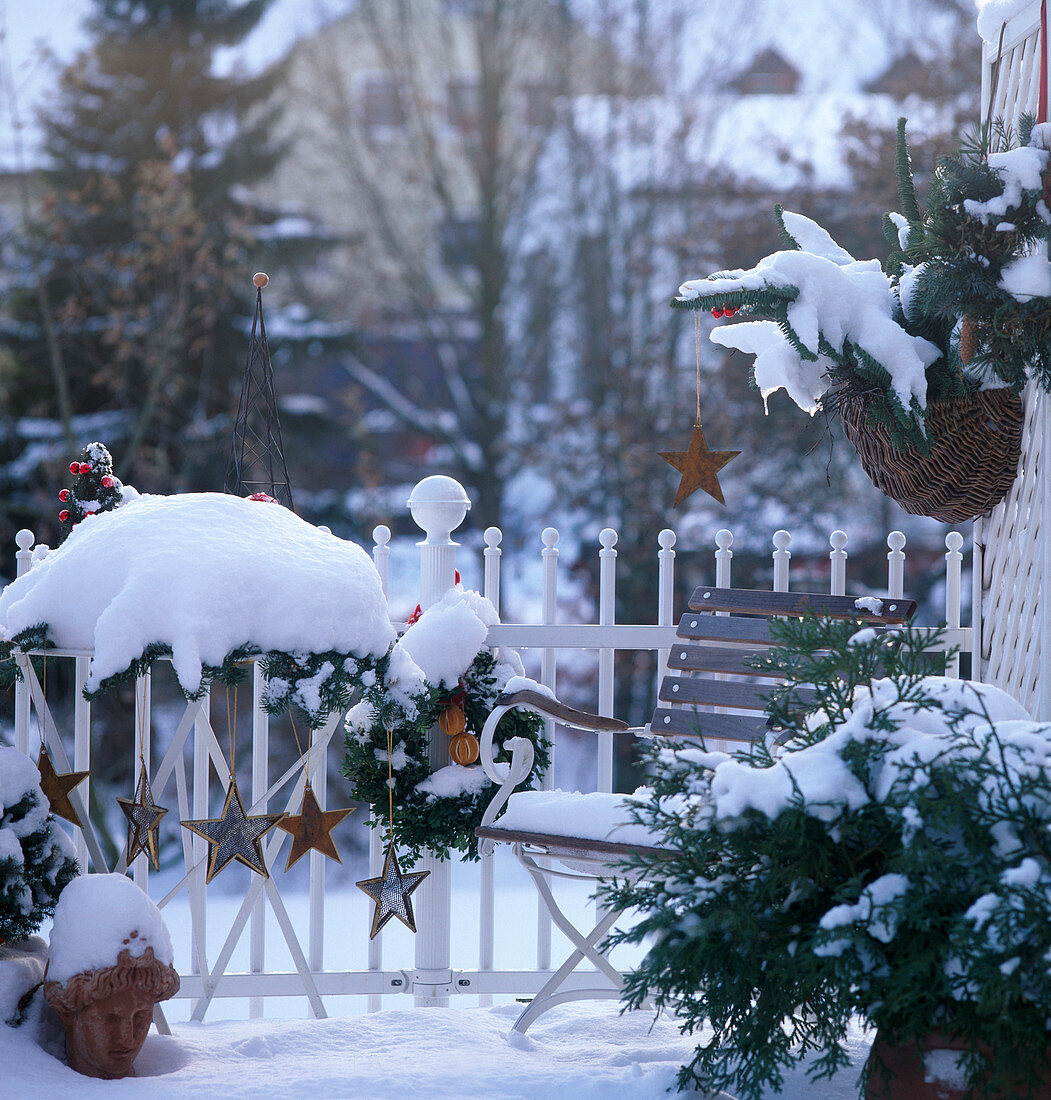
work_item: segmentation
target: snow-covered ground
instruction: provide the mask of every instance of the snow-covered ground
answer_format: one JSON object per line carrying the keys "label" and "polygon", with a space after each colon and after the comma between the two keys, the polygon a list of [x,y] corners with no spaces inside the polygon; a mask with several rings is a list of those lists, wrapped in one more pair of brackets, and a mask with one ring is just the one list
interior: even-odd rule
{"label": "snow-covered ground", "polygon": [[[566,1095],[578,1100],[655,1100],[674,1087],[677,1066],[689,1055],[692,1043],[679,1035],[673,1022],[642,1013],[620,1016],[614,1003],[582,1003],[562,1006],[541,1018],[524,1038],[508,1038],[518,1007],[427,1009],[397,1008],[373,1014],[314,1021],[265,1020],[175,1025],[171,1038],[151,1033],[136,1064],[137,1078],[113,1082],[82,1078],[40,1048],[26,1043],[16,1031],[0,1026],[0,1063],[4,1068],[3,1095],[152,1098],[241,1098],[353,1100],[391,1096],[437,1100],[522,1100]],[[779,1095],[790,1100],[844,1100],[857,1095],[856,1072],[848,1070],[833,1082],[808,1083],[800,1074],[792,1075]],[[863,1058],[865,1039],[859,1032],[854,1047]]]}
{"label": "snow-covered ground", "polygon": [[[173,1035],[150,1034],[136,1064],[137,1078],[109,1083],[81,1077],[35,1043],[27,1030],[0,1026],[1,1097],[31,1095],[85,1097],[213,1098],[266,1097],[276,1100],[324,1096],[328,1100],[354,1100],[392,1095],[447,1100],[522,1100],[564,1095],[580,1100],[657,1100],[673,1090],[678,1067],[689,1059],[695,1042],[679,1033],[674,1020],[644,1012],[621,1015],[618,1002],[581,1002],[558,1007],[537,1020],[526,1037],[511,1038],[511,1027],[522,1006],[505,997],[502,1004],[479,1008],[474,997],[456,999],[450,1008],[415,1009],[409,996],[385,997],[382,1012],[366,1014],[365,998],[325,998],[330,1020],[306,1020],[305,998],[276,998],[265,1001],[266,1018],[248,1020],[246,1001],[216,999],[203,1024],[187,1023],[192,1002],[181,998],[163,1004]],[[522,869],[502,850],[497,856],[497,964],[503,967],[534,966],[536,897]],[[369,900],[349,883],[334,885],[327,898],[326,965],[332,968],[365,966]],[[473,967],[477,962],[477,866],[458,863],[453,869],[453,967]],[[215,881],[208,895],[209,954],[213,958],[241,901],[240,867]],[[847,1070],[832,1082],[809,1083],[800,1071],[789,1078],[780,1096],[797,1100],[852,1100],[857,1094],[857,1072]],[[179,968],[186,968],[190,945],[188,910],[184,893],[164,909]],[[384,966],[412,966],[413,936],[394,921],[384,931]],[[308,895],[289,893],[284,899],[296,928],[306,928]],[[275,946],[270,965],[281,967],[280,934],[275,924],[268,928],[268,942]],[[570,883],[576,894],[569,911],[578,916],[587,903],[587,889]],[[851,1045],[860,1068],[869,1040],[858,1030]],[[239,947],[232,969],[247,967],[247,943]],[[167,885],[163,874],[151,883],[151,894],[159,898]],[[553,955],[569,949],[556,930]],[[620,966],[632,963],[627,954],[616,957]]]}

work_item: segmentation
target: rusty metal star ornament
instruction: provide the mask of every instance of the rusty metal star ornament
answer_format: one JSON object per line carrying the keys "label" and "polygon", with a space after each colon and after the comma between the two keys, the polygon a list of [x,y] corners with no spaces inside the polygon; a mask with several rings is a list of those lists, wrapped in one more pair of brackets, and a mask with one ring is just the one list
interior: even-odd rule
{"label": "rusty metal star ornament", "polygon": [[285,869],[287,871],[308,851],[315,850],[337,862],[342,862],[330,832],[353,811],[355,807],[326,811],[321,809],[310,784],[305,785],[300,815],[287,815],[278,825],[279,828],[292,835],[292,843]]}
{"label": "rusty metal star ornament", "polygon": [[235,860],[268,879],[261,841],[263,835],[282,821],[284,813],[248,816],[232,773],[222,813],[220,818],[182,821],[181,825],[207,840],[209,847],[206,880],[207,884],[231,862]]}
{"label": "rusty metal star ornament", "polygon": [[682,452],[659,452],[659,456],[680,472],[681,477],[674,504],[677,508],[685,499],[698,489],[702,489],[720,503],[726,504],[717,475],[724,466],[741,453],[740,451],[711,451],[708,447],[700,423],[695,423],[688,449]]}
{"label": "rusty metal star ornament", "polygon": [[159,871],[159,847],[158,832],[160,820],[168,811],[154,803],[145,764],[142,763],[134,797],[130,799],[121,797],[116,799],[127,819],[126,861],[129,865],[141,853],[145,853],[154,869]]}
{"label": "rusty metal star ornament", "polygon": [[370,939],[374,938],[390,919],[395,916],[413,932],[417,932],[410,896],[430,873],[430,871],[402,873],[400,867],[392,840],[387,849],[381,877],[356,882],[356,886],[370,896],[376,902],[370,934]]}
{"label": "rusty metal star ornament", "polygon": [[37,763],[40,780],[40,788],[50,804],[51,813],[63,818],[79,828],[83,828],[79,814],[70,799],[71,792],[91,773],[87,770],[60,774],[56,772],[49,750],[42,745]]}

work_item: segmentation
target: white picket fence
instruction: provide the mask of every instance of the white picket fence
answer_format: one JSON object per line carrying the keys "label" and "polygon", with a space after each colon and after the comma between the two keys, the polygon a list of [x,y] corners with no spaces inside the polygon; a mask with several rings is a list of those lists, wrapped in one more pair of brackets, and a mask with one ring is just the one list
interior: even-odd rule
{"label": "white picket fence", "polygon": [[[206,841],[178,827],[179,820],[213,817],[230,773],[212,722],[209,696],[186,704],[170,740],[154,746],[150,674],[137,681],[135,726],[127,742],[133,770],[141,742],[156,802],[177,805],[161,826],[180,835],[183,876],[173,883],[171,872],[152,875],[142,854],[132,863],[133,878],[163,907],[187,897],[191,928],[189,956],[175,959],[183,980],[179,996],[193,1000],[192,1017],[202,1020],[214,998],[247,998],[249,1015],[262,1015],[264,997],[306,996],[312,1015],[326,1016],[325,997],[361,995],[374,1010],[388,993],[412,993],[417,1004],[445,1005],[454,994],[478,995],[485,1004],[495,995],[535,994],[551,974],[551,927],[538,910],[534,968],[500,970],[495,954],[495,891],[492,859],[483,861],[478,882],[478,962],[450,958],[451,866],[425,857],[423,866],[433,872],[414,895],[418,929],[414,959],[384,960],[383,934],[370,942],[364,970],[326,966],[326,859],[317,851],[309,855],[309,902],[305,928],[291,918],[282,891],[281,854],[289,835],[275,829],[265,840],[266,865],[276,872],[266,879],[254,874],[233,919],[221,931],[222,947],[210,955],[208,891],[204,883]],[[599,590],[597,623],[559,623],[559,534],[549,527],[541,535],[541,622],[505,624],[491,628],[488,644],[540,651],[540,680],[556,689],[559,655],[574,649],[598,652],[597,710],[610,714],[614,703],[614,653],[625,650],[655,650],[662,666],[675,634],[674,586],[676,534],[666,529],[656,537],[655,623],[616,623],[617,533],[607,528],[598,535]],[[25,679],[15,688],[16,747],[34,756],[42,733],[60,773],[92,767],[91,705],[81,694],[92,655],[87,651],[48,650],[48,663],[72,661],[77,690],[70,753],[67,738],[57,727],[28,657],[19,658]],[[260,705],[262,678],[257,665],[253,677],[252,775],[249,813],[298,812],[306,777],[303,757],[277,777],[270,774],[270,721]],[[426,607],[453,583],[457,547],[445,526],[420,543],[421,604]],[[961,625],[962,535],[950,531],[945,541],[946,644],[971,652],[971,629]],[[341,777],[329,774],[327,746],[334,737],[341,744],[342,723],[335,717],[314,734],[309,760],[311,785],[323,808],[331,795],[342,804]],[[74,832],[82,867],[110,871],[85,808],[89,780],[72,795],[86,828]],[[491,527],[484,532],[484,594],[500,607],[502,532]],[[906,537],[898,531],[887,536],[887,596],[903,596]],[[829,537],[830,593],[847,591],[848,536],[837,530]],[[772,538],[773,589],[787,592],[791,581],[791,534],[779,530]],[[733,535],[723,529],[715,535],[714,576],[719,587],[733,584]],[[597,789],[610,791],[613,783],[613,741],[609,733],[596,738]],[[279,971],[269,962],[268,905],[295,969]],[[374,559],[387,597],[392,535],[385,526],[375,530]],[[30,531],[17,535],[19,575],[42,559]],[[233,970],[230,960],[247,929],[248,970]],[[381,874],[380,833],[373,830],[369,877]],[[556,752],[545,784],[559,783],[558,731],[551,729]],[[586,974],[562,988],[592,985]],[[341,943],[329,944],[329,955],[339,956]],[[159,897],[158,881],[170,887]]]}

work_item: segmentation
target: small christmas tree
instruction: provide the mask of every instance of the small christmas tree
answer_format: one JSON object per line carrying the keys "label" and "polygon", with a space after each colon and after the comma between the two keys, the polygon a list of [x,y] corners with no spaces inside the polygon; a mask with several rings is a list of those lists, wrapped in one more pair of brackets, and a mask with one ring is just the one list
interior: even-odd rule
{"label": "small christmas tree", "polygon": [[0,942],[11,942],[27,938],[51,914],[62,890],[78,873],[71,844],[62,831],[54,827],[54,818],[48,811],[48,803],[41,791],[36,765],[15,748],[0,746]]}
{"label": "small christmas tree", "polygon": [[81,459],[70,463],[69,472],[77,476],[72,489],[64,487],[59,494],[59,500],[65,505],[58,517],[64,526],[64,534],[68,534],[73,527],[87,516],[114,509],[120,506],[124,499],[124,486],[113,472],[112,458],[107,448],[98,442],[92,442],[83,449]]}

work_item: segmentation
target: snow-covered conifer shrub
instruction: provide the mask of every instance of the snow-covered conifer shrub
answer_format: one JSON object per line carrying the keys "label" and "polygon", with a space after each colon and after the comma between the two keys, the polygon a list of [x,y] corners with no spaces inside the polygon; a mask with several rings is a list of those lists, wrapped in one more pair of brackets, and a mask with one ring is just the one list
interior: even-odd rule
{"label": "snow-covered conifer shrub", "polygon": [[781,625],[782,666],[794,682],[818,688],[815,708],[802,707],[791,681],[769,707],[782,744],[735,755],[664,743],[652,752],[654,798],[637,815],[674,849],[671,858],[633,861],[641,875],[610,887],[611,904],[640,908],[642,921],[614,939],[651,945],[643,962],[627,981],[624,998],[637,1007],[648,997],[678,1012],[684,1031],[702,1034],[694,1058],[680,1073],[680,1087],[725,1088],[746,1100],[779,1087],[784,1071],[815,1050],[809,1073],[827,1076],[846,1064],[845,1041],[851,1021],[859,1017],[898,1043],[922,1043],[935,1029],[964,1041],[971,1096],[1015,1095],[1009,1082],[1033,1083],[1046,1069],[1051,995],[1051,725],[1032,722],[1018,703],[992,686],[929,675],[924,666],[931,633],[910,628],[882,633],[813,618]]}
{"label": "snow-covered conifer shrub", "polygon": [[25,755],[11,747],[0,746],[0,942],[12,942],[26,938],[38,929],[45,917],[53,913],[59,894],[78,872],[71,843],[61,829],[56,828],[46,799],[40,789],[37,768]]}

